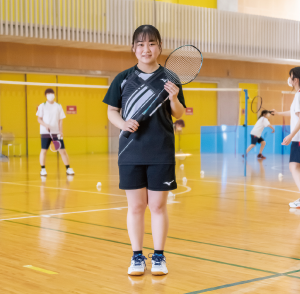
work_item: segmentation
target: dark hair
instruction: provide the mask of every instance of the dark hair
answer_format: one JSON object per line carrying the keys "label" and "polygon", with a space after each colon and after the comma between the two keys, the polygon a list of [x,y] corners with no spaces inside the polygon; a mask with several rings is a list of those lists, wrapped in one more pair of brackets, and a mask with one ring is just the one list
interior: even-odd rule
{"label": "dark hair", "polygon": [[291,80],[294,80],[294,78],[298,78],[299,80],[299,87],[300,85],[300,67],[296,67],[292,68],[289,72],[289,74],[290,78],[293,73],[293,79]]}
{"label": "dark hair", "polygon": [[54,90],[50,88],[49,88],[45,90],[45,96],[48,94],[53,93],[51,94],[55,94]]}
{"label": "dark hair", "polygon": [[269,113],[271,113],[271,112],[267,110],[263,110],[260,115],[258,119],[259,119]]}
{"label": "dark hair", "polygon": [[159,31],[154,26],[150,25],[140,25],[135,31],[133,35],[132,42],[132,49],[137,42],[145,42],[148,37],[149,41],[155,41],[158,43],[160,50],[161,51],[162,51],[161,46],[161,37]]}

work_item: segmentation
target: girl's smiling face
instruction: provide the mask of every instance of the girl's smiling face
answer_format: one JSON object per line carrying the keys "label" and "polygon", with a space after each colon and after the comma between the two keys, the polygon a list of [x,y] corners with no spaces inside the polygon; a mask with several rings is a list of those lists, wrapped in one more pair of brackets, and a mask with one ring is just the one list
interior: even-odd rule
{"label": "girl's smiling face", "polygon": [[140,37],[134,45],[132,49],[136,56],[139,61],[143,63],[148,65],[156,63],[159,56],[161,52],[161,44],[159,44],[157,40],[149,40],[148,36],[143,40],[142,36]]}

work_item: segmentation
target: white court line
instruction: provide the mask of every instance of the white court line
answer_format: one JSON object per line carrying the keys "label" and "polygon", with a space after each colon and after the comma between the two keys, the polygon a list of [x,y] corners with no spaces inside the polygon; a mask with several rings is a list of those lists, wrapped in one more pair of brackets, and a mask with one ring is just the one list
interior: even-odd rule
{"label": "white court line", "polygon": [[191,188],[187,186],[177,184],[179,185],[177,186],[181,186],[187,188],[187,190],[182,192],[176,193],[175,196],[181,194],[187,193],[191,191],[192,189]]}
{"label": "white court line", "polygon": [[218,183],[224,183],[233,185],[246,186],[255,187],[259,188],[270,189],[274,190],[290,192],[295,193],[299,193],[299,191],[290,190],[278,188],[264,186],[256,185],[252,185],[244,183],[245,184],[239,183],[224,182],[220,181],[212,181],[200,180],[194,179],[190,179],[188,180],[195,181],[203,182]]}
{"label": "white court line", "polygon": [[90,210],[82,211],[69,212],[61,213],[52,214],[42,215],[29,216],[21,217],[12,218],[4,219],[0,219],[0,221],[14,220],[21,219],[35,218],[48,217],[60,215],[71,214],[81,213],[90,212],[102,211],[113,210],[121,210],[129,207],[125,206],[127,207],[119,207],[115,208],[101,209]]}
{"label": "white court line", "polygon": [[[53,214],[39,215],[29,216],[19,217],[4,219],[0,219],[0,221],[14,220],[21,219],[35,218],[48,217],[60,215],[73,214],[79,213],[92,212],[110,210],[120,210],[124,208],[128,208],[127,206],[125,207],[121,207],[105,209],[100,209],[81,211],[69,212]],[[101,193],[85,191],[77,190],[64,189],[60,188],[48,187],[44,187],[46,188],[55,189],[59,189],[66,190],[83,192],[92,193],[110,195],[112,195],[117,196],[114,194]],[[182,194],[191,191],[191,188],[187,186],[179,185],[177,186],[180,186],[184,187],[188,190],[175,194],[176,195]],[[30,185],[14,183],[9,183],[9,181],[8,184],[13,184],[18,185],[27,186],[42,187],[40,186]],[[179,203],[181,202],[171,200],[166,204]],[[7,183],[7,182],[0,182],[1,183]],[[122,196],[122,195],[116,195],[118,196]],[[127,197],[125,196],[123,196],[123,197]]]}
{"label": "white court line", "polygon": [[32,187],[39,187],[37,188],[43,187],[47,189],[62,190],[70,191],[75,192],[91,193],[95,194],[99,194],[113,196],[126,197],[126,195],[115,194],[105,193],[96,192],[90,191],[76,190],[72,189],[68,189],[56,187],[51,187],[35,185],[31,185],[18,183],[6,182],[0,182],[0,184],[5,184],[16,185]]}

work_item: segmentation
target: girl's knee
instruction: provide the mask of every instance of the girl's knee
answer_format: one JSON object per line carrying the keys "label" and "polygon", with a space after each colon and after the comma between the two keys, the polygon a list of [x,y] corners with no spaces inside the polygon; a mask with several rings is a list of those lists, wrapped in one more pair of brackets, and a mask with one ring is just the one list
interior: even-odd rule
{"label": "girl's knee", "polygon": [[144,214],[145,210],[146,210],[147,204],[141,203],[136,203],[134,204],[130,204],[129,206],[129,210],[131,214]]}
{"label": "girl's knee", "polygon": [[160,214],[164,212],[165,212],[166,208],[166,203],[153,203],[155,204],[151,204],[150,203],[149,208],[151,212],[152,213],[156,214]]}

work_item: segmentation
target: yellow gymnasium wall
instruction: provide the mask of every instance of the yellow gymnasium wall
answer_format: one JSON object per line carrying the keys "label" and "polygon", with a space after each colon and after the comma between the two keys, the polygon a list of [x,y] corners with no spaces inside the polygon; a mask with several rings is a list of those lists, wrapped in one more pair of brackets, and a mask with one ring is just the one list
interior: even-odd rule
{"label": "yellow gymnasium wall", "polygon": [[[258,95],[258,84],[244,83],[239,83],[239,88],[246,89],[248,90],[248,98],[249,96],[248,103],[248,125],[253,125],[256,123],[257,119],[257,114],[253,113],[251,110],[251,103],[254,97]],[[240,94],[239,120],[239,125],[243,125],[245,121],[245,95],[244,91],[241,91]]]}
{"label": "yellow gymnasium wall", "polygon": [[[108,153],[108,128],[107,105],[102,102],[107,90],[103,89],[72,88],[62,87],[51,87],[55,92],[57,102],[62,105],[66,117],[63,121],[63,134],[68,154]],[[28,137],[28,155],[39,155],[41,147],[39,126],[36,114],[38,106],[46,101],[44,93],[47,87],[45,86],[30,86],[0,85],[0,123],[5,133],[13,133],[15,136],[15,143],[21,143],[22,149],[22,155],[26,155],[26,93],[27,95],[27,115]],[[0,80],[21,81],[44,83],[58,83],[92,85],[108,85],[108,78],[66,76],[62,76],[39,74],[10,74],[4,73],[0,75]],[[77,114],[67,114],[67,106],[77,106]],[[4,144],[3,153],[7,155],[7,146]],[[50,156],[56,153],[48,152]]]}
{"label": "yellow gymnasium wall", "polygon": [[[180,143],[180,148],[184,150],[200,150],[200,126],[213,126],[217,125],[217,92],[213,91],[184,91],[184,88],[217,88],[217,83],[205,83],[193,82],[185,86],[183,86],[183,90],[186,106],[193,108],[193,115],[187,115],[184,113],[181,119],[185,121],[185,127],[182,131]],[[176,151],[180,150],[179,149],[179,139],[177,134],[175,140]]]}
{"label": "yellow gymnasium wall", "polygon": [[217,7],[217,0],[200,0],[202,1],[196,0],[155,0],[159,2],[164,2],[177,4],[186,5],[195,6],[199,7],[214,8],[216,9]]}
{"label": "yellow gymnasium wall", "polygon": [[[21,143],[22,155],[26,155],[26,127],[25,94],[25,86],[8,85],[2,84],[0,87],[0,124],[2,128],[3,133],[10,133],[14,134],[15,138],[15,143]],[[19,81],[24,81],[25,77],[23,74],[0,73],[0,80]],[[3,153],[7,155],[7,143],[3,147]]]}
{"label": "yellow gymnasium wall", "polygon": [[[58,87],[58,101],[66,112],[67,106],[77,106],[77,114],[66,114],[67,117],[64,121],[63,126],[63,130],[65,138],[66,147],[69,154],[102,153],[108,153],[108,129],[107,106],[102,101],[107,90],[98,89],[72,88]],[[108,79],[104,78],[78,77],[70,76],[58,76],[58,83],[69,84],[103,85],[108,85]]]}

